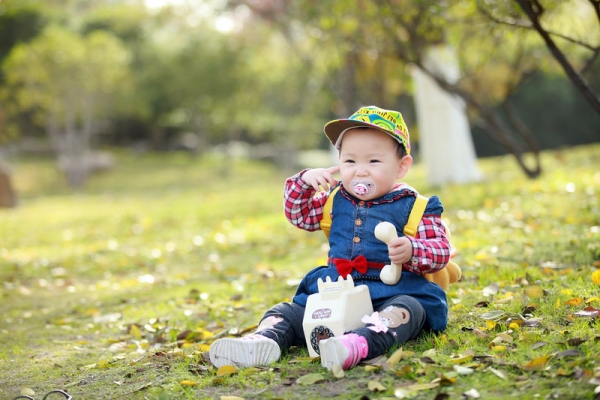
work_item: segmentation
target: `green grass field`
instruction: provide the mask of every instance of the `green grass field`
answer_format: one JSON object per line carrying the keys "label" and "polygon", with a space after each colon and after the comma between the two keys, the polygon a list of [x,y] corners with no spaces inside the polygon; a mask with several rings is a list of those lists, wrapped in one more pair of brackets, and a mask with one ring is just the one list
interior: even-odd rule
{"label": "green grass field", "polygon": [[452,232],[464,278],[447,292],[451,310],[448,331],[410,342],[375,365],[359,366],[338,378],[307,357],[306,349],[294,348],[271,368],[253,368],[236,371],[215,370],[205,359],[209,344],[219,337],[250,332],[264,311],[274,304],[291,298],[301,276],[327,259],[322,233],[308,233],[292,227],[281,213],[283,180],[295,171],[284,172],[266,164],[224,160],[216,157],[194,158],[184,154],[135,155],[117,152],[115,169],[92,177],[84,189],[70,190],[50,160],[13,159],[14,181],[19,193],[19,208],[0,210],[0,394],[0,399],[11,399],[22,393],[34,393],[37,400],[54,388],[68,391],[76,399],[293,399],[297,398],[396,399],[494,398],[549,399],[597,399],[600,395],[600,324],[596,311],[600,306],[600,286],[591,276],[600,269],[600,146],[594,145],[543,154],[544,175],[538,180],[527,180],[510,157],[479,160],[486,177],[482,183],[431,188],[425,182],[425,172],[419,164],[413,167],[406,181],[426,195],[438,194],[446,207],[444,216]]}

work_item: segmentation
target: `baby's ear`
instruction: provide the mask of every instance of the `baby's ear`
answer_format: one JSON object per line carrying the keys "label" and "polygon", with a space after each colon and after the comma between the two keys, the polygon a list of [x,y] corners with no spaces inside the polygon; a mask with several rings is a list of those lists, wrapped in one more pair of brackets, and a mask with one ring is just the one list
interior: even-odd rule
{"label": "baby's ear", "polygon": [[405,155],[401,160],[399,165],[397,179],[402,179],[407,173],[409,169],[412,164],[413,160],[412,156],[408,155]]}

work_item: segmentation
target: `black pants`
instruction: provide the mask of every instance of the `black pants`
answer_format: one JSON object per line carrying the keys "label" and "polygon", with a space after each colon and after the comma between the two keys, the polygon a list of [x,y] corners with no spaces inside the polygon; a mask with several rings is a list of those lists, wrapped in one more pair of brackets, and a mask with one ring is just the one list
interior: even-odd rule
{"label": "black pants", "polygon": [[[425,322],[425,311],[418,301],[409,296],[399,295],[388,300],[376,310],[379,315],[373,315],[379,323],[367,323],[365,327],[358,328],[346,333],[355,333],[366,338],[369,348],[367,360],[385,354],[395,343],[403,343],[416,338],[422,330]],[[266,312],[261,320],[257,333],[277,341],[281,349],[288,349],[292,346],[306,346],[306,342],[302,324],[304,315],[305,307],[292,303],[285,302],[276,305]]]}

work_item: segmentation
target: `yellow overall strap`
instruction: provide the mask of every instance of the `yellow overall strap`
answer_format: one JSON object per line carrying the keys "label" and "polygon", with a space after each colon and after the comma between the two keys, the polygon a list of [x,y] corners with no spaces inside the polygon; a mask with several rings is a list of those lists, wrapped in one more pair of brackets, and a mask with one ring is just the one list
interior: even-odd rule
{"label": "yellow overall strap", "polygon": [[427,204],[429,199],[426,197],[421,195],[417,195],[415,202],[413,206],[407,222],[404,228],[403,233],[407,236],[415,237],[417,232],[418,227],[424,213]]}
{"label": "yellow overall strap", "polygon": [[320,227],[324,232],[326,237],[329,238],[329,234],[332,222],[331,214],[333,203],[334,197],[339,189],[339,184],[330,194],[324,206],[323,211],[323,217],[320,222]]}

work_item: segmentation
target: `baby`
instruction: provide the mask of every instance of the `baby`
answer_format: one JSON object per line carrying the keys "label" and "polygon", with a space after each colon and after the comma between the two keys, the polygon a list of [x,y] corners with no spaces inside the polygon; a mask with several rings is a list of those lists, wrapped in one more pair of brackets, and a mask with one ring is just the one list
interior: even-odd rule
{"label": "baby", "polygon": [[[287,179],[284,194],[284,213],[293,225],[308,231],[319,230],[325,204],[330,195],[336,196],[331,212],[328,263],[309,272],[301,282],[292,301],[277,304],[265,313],[255,334],[240,338],[226,338],[215,341],[210,348],[210,360],[216,366],[231,365],[242,367],[272,364],[279,359],[282,351],[292,346],[306,346],[302,323],[308,296],[318,292],[318,280],[330,277],[332,281],[351,275],[356,285],[368,285],[375,312],[364,326],[341,335],[321,340],[318,344],[322,365],[329,370],[338,365],[345,369],[352,368],[361,361],[385,354],[393,345],[414,339],[423,331],[443,331],[447,324],[447,300],[443,289],[422,276],[443,269],[450,259],[451,249],[441,218],[443,207],[437,196],[430,197],[415,237],[404,236],[403,230],[418,193],[411,187],[398,181],[406,176],[412,163],[409,135],[401,113],[370,106],[361,108],[347,119],[334,120],[325,125],[324,132],[339,151],[339,165],[326,168],[306,169]],[[395,226],[399,237],[387,244],[374,237],[375,226],[382,221],[389,221]],[[382,268],[391,263],[403,267],[402,279],[395,285],[385,284],[379,277]],[[333,175],[339,172],[340,182]]]}

